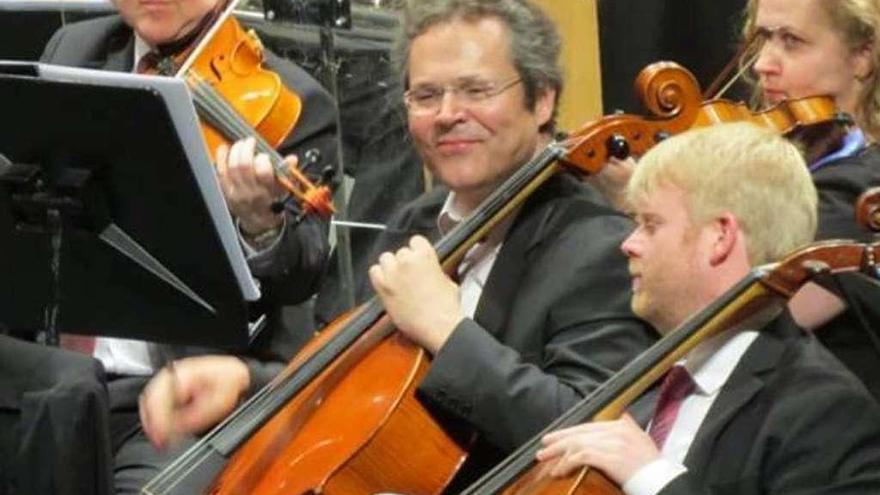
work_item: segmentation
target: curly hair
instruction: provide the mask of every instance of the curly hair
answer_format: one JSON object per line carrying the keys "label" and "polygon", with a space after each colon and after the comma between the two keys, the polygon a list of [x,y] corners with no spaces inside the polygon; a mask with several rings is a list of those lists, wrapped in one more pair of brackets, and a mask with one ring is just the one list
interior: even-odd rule
{"label": "curly hair", "polygon": [[[528,108],[534,108],[538,95],[547,90],[555,90],[557,104],[561,94],[563,83],[563,74],[559,61],[561,41],[554,23],[541,9],[527,0],[410,0],[404,10],[404,19],[394,52],[394,60],[399,72],[403,89],[408,87],[409,54],[413,40],[435,25],[458,20],[477,20],[491,16],[502,21],[510,31],[510,50],[513,64],[522,79]],[[540,131],[551,132],[555,129],[556,117],[556,105],[554,105],[554,116]]]}

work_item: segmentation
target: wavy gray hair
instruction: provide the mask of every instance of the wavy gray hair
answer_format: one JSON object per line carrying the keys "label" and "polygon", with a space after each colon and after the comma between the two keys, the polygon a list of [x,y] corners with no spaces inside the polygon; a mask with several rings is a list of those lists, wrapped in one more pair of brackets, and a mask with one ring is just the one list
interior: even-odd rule
{"label": "wavy gray hair", "polygon": [[[557,104],[563,87],[563,77],[559,59],[561,43],[555,24],[541,9],[527,0],[410,0],[404,10],[404,19],[394,52],[394,60],[399,72],[403,89],[408,87],[409,54],[413,40],[434,26],[456,20],[475,20],[487,17],[495,17],[506,25],[510,33],[510,49],[513,64],[522,80],[525,91],[527,108],[533,109],[538,95],[547,90],[555,90]],[[554,132],[557,112],[555,103],[553,117],[541,130],[545,132]]]}

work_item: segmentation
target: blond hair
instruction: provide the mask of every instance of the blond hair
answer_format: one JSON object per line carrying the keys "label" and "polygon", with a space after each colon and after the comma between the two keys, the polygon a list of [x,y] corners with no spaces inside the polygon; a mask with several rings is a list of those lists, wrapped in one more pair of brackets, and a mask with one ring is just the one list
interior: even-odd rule
{"label": "blond hair", "polygon": [[756,265],[778,260],[791,251],[813,240],[817,224],[817,194],[803,158],[796,146],[775,133],[748,123],[718,125],[689,131],[660,143],[642,157],[627,187],[627,199],[633,205],[662,185],[671,185],[680,188],[685,194],[688,212],[693,223],[701,225],[716,218],[726,211],[735,215],[746,237],[747,251],[751,264]]}
{"label": "blond hair", "polygon": [[[861,129],[874,141],[880,140],[880,69],[880,11],[880,3],[876,0],[820,0],[822,10],[831,22],[832,29],[838,34],[849,49],[854,52],[868,47],[870,53],[871,71],[862,82],[863,86],[861,93],[858,97],[856,111],[853,116]],[[757,11],[760,0],[748,0],[742,34],[745,39],[750,39],[754,33]],[[760,91],[754,78],[749,78],[754,90],[753,98],[757,98]],[[749,53],[742,59],[749,59]]]}

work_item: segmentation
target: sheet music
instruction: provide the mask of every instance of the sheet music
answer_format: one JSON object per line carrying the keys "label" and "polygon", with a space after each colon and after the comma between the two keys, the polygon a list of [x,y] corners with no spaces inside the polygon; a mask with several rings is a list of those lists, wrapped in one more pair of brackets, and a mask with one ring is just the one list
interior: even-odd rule
{"label": "sheet music", "polygon": [[45,79],[57,81],[86,82],[97,85],[121,87],[150,88],[160,93],[172,118],[172,123],[180,137],[189,162],[216,230],[219,234],[226,255],[236,276],[244,298],[249,301],[257,301],[260,297],[260,290],[250,271],[241,248],[238,235],[220,188],[219,182],[212,163],[207,154],[190,94],[184,81],[167,77],[85,69],[45,64],[38,64],[39,76]]}

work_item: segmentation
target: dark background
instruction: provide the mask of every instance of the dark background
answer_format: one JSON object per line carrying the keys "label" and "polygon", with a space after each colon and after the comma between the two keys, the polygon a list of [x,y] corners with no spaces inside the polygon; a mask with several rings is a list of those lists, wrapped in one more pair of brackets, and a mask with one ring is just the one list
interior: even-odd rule
{"label": "dark background", "polygon": [[[691,70],[705,88],[729,59],[735,48],[745,0],[598,0],[601,55],[603,104],[607,114],[616,108],[634,112],[638,107],[632,91],[632,83],[641,68],[657,60],[673,60]],[[113,11],[108,5],[94,2],[63,2],[66,7],[63,14],[50,3],[34,3],[6,0],[0,0],[0,59],[36,59],[52,33],[64,19],[68,22]],[[343,64],[340,83],[345,103],[356,92],[356,99],[375,95],[364,90],[361,78],[367,78],[372,90],[385,89],[371,86],[391,75],[387,63],[387,53],[396,19],[380,12],[354,8],[354,30],[341,32],[340,57],[348,61]],[[313,26],[297,23],[271,23],[245,20],[258,28],[269,46],[284,52],[314,71],[321,71],[321,57],[317,48],[318,38]]]}
{"label": "dark background", "polygon": [[703,89],[707,88],[736,50],[745,0],[598,0],[601,56],[603,103],[606,114],[618,108],[632,113],[640,110],[633,93],[633,82],[641,69],[650,63],[661,60],[675,61],[693,72]]}

